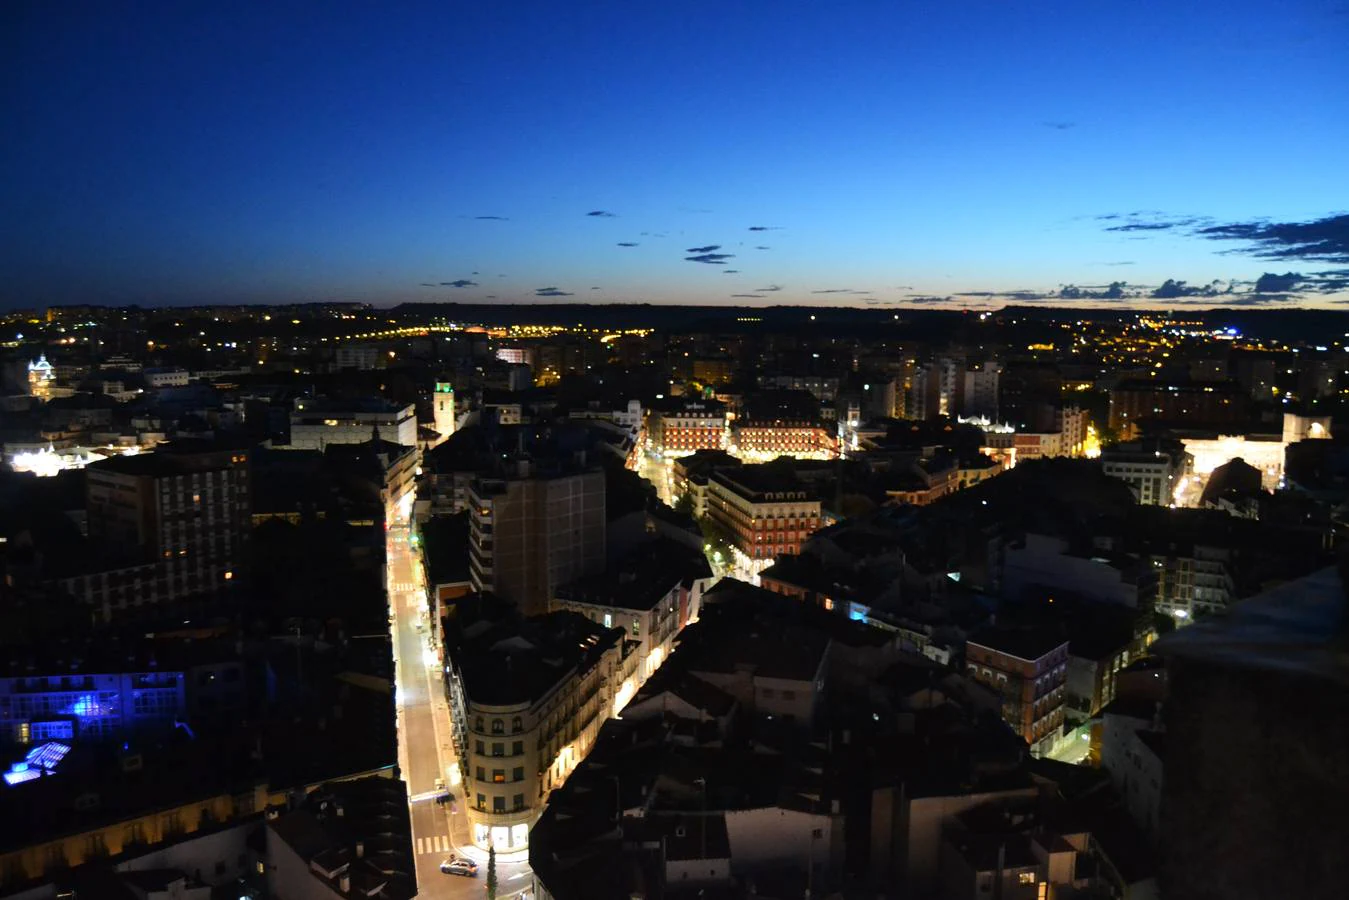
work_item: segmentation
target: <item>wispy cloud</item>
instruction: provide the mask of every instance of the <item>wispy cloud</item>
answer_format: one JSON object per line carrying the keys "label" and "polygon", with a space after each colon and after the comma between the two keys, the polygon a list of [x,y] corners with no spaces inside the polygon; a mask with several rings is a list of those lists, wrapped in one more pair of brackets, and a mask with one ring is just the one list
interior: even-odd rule
{"label": "wispy cloud", "polygon": [[508,217],[493,215],[480,215],[473,218],[482,221],[509,221]]}
{"label": "wispy cloud", "polygon": [[636,247],[640,245],[635,242],[618,242],[617,246],[628,248]]}
{"label": "wispy cloud", "polygon": [[709,253],[720,249],[721,245],[714,244],[700,247],[687,248],[685,252],[692,254],[705,253]]}
{"label": "wispy cloud", "polygon": [[687,261],[711,265],[722,265],[730,259],[734,258],[734,254],[710,253],[703,253],[683,257]]}
{"label": "wispy cloud", "polygon": [[762,295],[753,293],[739,293],[730,295],[733,298],[762,299]]}
{"label": "wispy cloud", "polygon": [[477,282],[466,279],[461,279],[451,282],[441,282],[440,285],[443,286],[458,288],[477,286]]}
{"label": "wispy cloud", "polygon": [[586,217],[602,217],[606,218],[611,217],[616,217],[615,213],[605,210],[593,210],[586,213]]}
{"label": "wispy cloud", "polygon": [[756,288],[756,292],[765,293],[776,292],[783,290],[782,286],[775,284],[773,284],[766,287]]}
{"label": "wispy cloud", "polygon": [[427,287],[437,287],[438,285],[434,283],[420,283],[420,286]]}
{"label": "wispy cloud", "polygon": [[751,226],[747,229],[752,232],[764,232],[776,230],[781,230],[781,226]]}
{"label": "wispy cloud", "polygon": [[1349,214],[1337,214],[1306,222],[1273,222],[1265,220],[1210,225],[1196,230],[1197,235],[1211,240],[1244,242],[1248,247],[1228,252],[1251,254],[1258,258],[1283,260],[1297,259],[1349,264]]}
{"label": "wispy cloud", "polygon": [[754,249],[764,251],[773,249],[769,246],[758,245],[754,247]]}
{"label": "wispy cloud", "polygon": [[1056,130],[1063,131],[1069,130],[1076,127],[1078,123],[1071,121],[1047,121],[1040,123],[1045,127]]}
{"label": "wispy cloud", "polygon": [[563,291],[556,287],[547,287],[543,288],[539,288],[535,290],[535,296],[546,297],[561,297],[572,296],[571,293]]}
{"label": "wispy cloud", "polygon": [[723,274],[738,274],[740,270],[730,269],[723,270]]}

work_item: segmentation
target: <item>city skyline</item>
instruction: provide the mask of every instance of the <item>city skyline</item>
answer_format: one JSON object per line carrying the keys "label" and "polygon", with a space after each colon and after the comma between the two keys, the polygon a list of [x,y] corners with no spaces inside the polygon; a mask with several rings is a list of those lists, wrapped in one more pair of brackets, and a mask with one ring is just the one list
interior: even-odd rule
{"label": "city skyline", "polygon": [[1306,0],[1279,14],[1257,3],[1087,9],[1057,2],[1024,9],[986,2],[928,9],[884,3],[639,7],[606,3],[580,10],[535,2],[455,10],[428,4],[394,17],[357,3],[320,17],[277,4],[206,14],[156,4],[134,10],[21,4],[10,11],[12,80],[1,97],[16,137],[5,145],[0,308],[86,303],[165,305],[318,301],[510,303],[591,302],[983,308],[1013,302],[1075,305],[1335,307],[1349,301],[1349,216],[1336,192],[1349,125],[1348,16],[1341,4]]}

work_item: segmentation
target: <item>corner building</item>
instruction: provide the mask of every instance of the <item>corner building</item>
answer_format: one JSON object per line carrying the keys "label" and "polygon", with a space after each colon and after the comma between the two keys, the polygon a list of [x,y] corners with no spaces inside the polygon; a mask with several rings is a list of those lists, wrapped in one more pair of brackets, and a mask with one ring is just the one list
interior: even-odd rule
{"label": "corner building", "polygon": [[550,792],[561,785],[590,750],[602,725],[612,714],[615,687],[625,681],[623,629],[603,628],[577,613],[562,611],[530,619],[501,621],[475,633],[450,654],[450,696],[457,727],[455,737],[463,770],[463,790],[472,843],[485,849],[491,844],[499,851],[517,851],[527,847],[529,830],[537,819]]}

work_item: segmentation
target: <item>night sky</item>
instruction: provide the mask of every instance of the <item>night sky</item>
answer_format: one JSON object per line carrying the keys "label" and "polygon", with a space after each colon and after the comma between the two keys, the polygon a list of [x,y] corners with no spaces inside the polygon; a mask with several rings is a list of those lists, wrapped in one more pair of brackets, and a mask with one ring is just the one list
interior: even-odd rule
{"label": "night sky", "polygon": [[1343,0],[876,2],[443,2],[8,2],[1,4],[0,304],[363,301],[611,301],[985,306],[1017,301],[1230,305],[1326,305],[1349,302],[1349,9]]}

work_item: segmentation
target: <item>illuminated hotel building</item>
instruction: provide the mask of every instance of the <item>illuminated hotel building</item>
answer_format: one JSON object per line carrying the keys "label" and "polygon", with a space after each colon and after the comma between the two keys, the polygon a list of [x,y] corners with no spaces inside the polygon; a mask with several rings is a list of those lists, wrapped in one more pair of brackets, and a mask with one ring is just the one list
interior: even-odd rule
{"label": "illuminated hotel building", "polygon": [[821,505],[791,474],[775,466],[760,464],[713,472],[709,479],[707,504],[709,516],[732,540],[737,562],[754,576],[770,565],[777,556],[799,554],[802,545],[810,535],[821,527]]}
{"label": "illuminated hotel building", "polygon": [[652,449],[666,457],[684,456],[701,450],[722,450],[727,444],[727,419],[725,405],[714,400],[676,402],[661,410],[652,410],[648,432]]}
{"label": "illuminated hotel building", "polygon": [[560,611],[529,619],[504,621],[473,629],[471,638],[449,649],[449,682],[456,746],[461,765],[462,791],[472,843],[483,848],[493,845],[499,851],[520,851],[528,846],[528,834],[550,792],[562,784],[591,748],[603,723],[613,715],[616,689],[628,678],[624,663],[633,659],[621,628],[606,628],[574,612]]}

